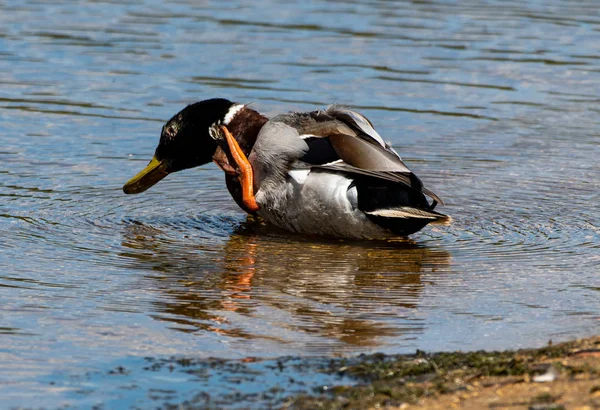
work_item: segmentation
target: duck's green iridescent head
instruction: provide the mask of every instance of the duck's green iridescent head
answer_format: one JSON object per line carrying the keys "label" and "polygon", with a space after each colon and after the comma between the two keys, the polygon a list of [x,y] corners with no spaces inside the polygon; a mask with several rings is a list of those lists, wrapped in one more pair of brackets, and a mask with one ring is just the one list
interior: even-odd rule
{"label": "duck's green iridescent head", "polygon": [[209,136],[209,128],[214,124],[225,119],[230,109],[236,104],[226,99],[209,99],[189,105],[175,115],[163,126],[160,139],[153,158],[146,167],[123,186],[123,191],[127,194],[135,194],[143,192],[171,173],[190,168],[203,165],[211,162],[217,148],[217,143]]}

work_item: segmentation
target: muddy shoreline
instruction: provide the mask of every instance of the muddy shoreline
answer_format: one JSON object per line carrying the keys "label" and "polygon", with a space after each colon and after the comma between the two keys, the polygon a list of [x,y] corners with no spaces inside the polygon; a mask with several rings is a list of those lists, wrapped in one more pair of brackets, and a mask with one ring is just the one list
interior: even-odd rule
{"label": "muddy shoreline", "polygon": [[600,336],[537,348],[495,352],[449,352],[429,354],[424,352],[408,355],[386,356],[382,355],[364,356],[345,364],[342,360],[337,371],[350,375],[358,382],[354,386],[342,385],[330,387],[326,394],[300,396],[289,402],[289,408],[302,409],[396,408],[401,409],[445,409],[454,408],[469,409],[500,408],[542,410],[575,409],[600,409]]}

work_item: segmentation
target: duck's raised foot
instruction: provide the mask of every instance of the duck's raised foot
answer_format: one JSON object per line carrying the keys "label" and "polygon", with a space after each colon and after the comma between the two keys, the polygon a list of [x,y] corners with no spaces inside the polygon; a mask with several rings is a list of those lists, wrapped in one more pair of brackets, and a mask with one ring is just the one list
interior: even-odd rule
{"label": "duck's raised foot", "polygon": [[255,199],[253,188],[253,171],[250,163],[242,150],[233,136],[229,131],[226,126],[222,125],[219,127],[230,151],[231,156],[239,171],[238,177],[242,188],[242,199],[244,204],[250,211],[254,212],[258,211],[259,207]]}

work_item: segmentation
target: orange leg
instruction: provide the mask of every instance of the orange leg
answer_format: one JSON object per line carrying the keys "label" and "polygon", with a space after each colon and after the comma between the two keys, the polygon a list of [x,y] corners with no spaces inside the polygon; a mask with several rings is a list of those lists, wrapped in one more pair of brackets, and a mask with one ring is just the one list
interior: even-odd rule
{"label": "orange leg", "polygon": [[220,127],[223,132],[229,148],[232,158],[239,168],[240,172],[239,178],[242,189],[242,197],[244,205],[251,211],[255,212],[260,208],[256,202],[253,190],[253,171],[251,166],[242,150],[237,143],[237,142],[225,126]]}

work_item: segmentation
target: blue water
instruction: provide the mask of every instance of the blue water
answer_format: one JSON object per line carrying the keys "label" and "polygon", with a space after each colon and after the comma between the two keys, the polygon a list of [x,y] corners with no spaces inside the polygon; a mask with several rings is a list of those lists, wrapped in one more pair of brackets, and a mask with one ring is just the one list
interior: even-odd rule
{"label": "blue water", "polygon": [[[595,2],[510,1],[356,2],[351,1],[277,2],[206,1],[201,3],[144,1],[32,2],[0,0],[0,393],[5,398],[0,407],[91,406],[91,399],[113,403],[99,381],[88,396],[75,394],[85,383],[66,383],[75,375],[104,374],[121,363],[141,363],[144,357],[225,358],[352,355],[363,353],[516,348],[598,334],[600,314],[600,164],[600,10]],[[311,110],[334,102],[350,106],[365,114],[425,183],[448,203],[439,210],[454,217],[452,227],[428,227],[405,242],[353,242],[316,240],[282,233],[246,219],[224,188],[222,172],[213,165],[172,175],[141,196],[124,196],[120,186],[147,163],[154,151],[163,122],[190,102],[218,96],[246,103],[269,115],[292,110]],[[161,383],[140,369],[129,376],[142,387],[141,397]],[[181,391],[203,390],[189,381],[178,384]]]}

